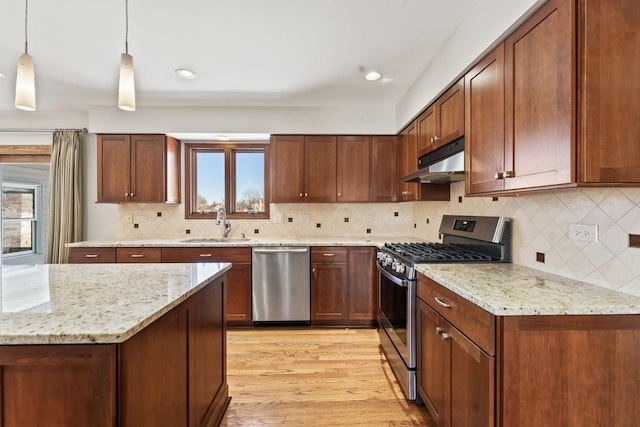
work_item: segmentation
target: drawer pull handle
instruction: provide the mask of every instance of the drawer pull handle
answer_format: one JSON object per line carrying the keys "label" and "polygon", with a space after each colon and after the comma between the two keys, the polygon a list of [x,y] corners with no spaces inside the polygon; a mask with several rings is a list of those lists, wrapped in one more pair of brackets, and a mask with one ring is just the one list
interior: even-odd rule
{"label": "drawer pull handle", "polygon": [[331,257],[335,256],[335,253],[324,253],[323,255],[326,257]]}
{"label": "drawer pull handle", "polygon": [[198,255],[201,257],[210,257],[213,255],[209,253],[203,253]]}
{"label": "drawer pull handle", "polygon": [[439,297],[434,297],[435,301],[440,305],[446,308],[451,308],[451,305],[445,302]]}
{"label": "drawer pull handle", "polygon": [[446,333],[443,332],[440,336],[442,341],[446,341],[450,339],[451,338],[450,334]]}
{"label": "drawer pull handle", "polygon": [[85,258],[97,258],[100,256],[97,254],[85,254]]}
{"label": "drawer pull handle", "polygon": [[143,258],[144,256],[144,254],[132,254],[131,257],[134,258]]}

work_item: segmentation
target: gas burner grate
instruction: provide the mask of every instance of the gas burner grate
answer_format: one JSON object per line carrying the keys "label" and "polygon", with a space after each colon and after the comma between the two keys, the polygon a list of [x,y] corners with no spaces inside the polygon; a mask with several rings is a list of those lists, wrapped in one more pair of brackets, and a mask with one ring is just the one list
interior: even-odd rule
{"label": "gas burner grate", "polygon": [[492,261],[492,257],[465,249],[457,246],[440,243],[391,243],[385,245],[385,249],[393,253],[397,256],[413,263],[430,262],[459,262],[466,261],[471,262]]}

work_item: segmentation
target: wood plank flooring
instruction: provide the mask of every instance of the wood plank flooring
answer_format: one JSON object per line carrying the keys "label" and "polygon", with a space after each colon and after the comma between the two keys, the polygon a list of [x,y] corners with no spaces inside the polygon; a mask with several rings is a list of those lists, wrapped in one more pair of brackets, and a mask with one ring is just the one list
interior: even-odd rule
{"label": "wood plank flooring", "polygon": [[263,328],[254,330],[228,330],[227,374],[232,399],[221,426],[418,426],[436,427],[425,407],[406,401],[378,345],[378,337],[376,329],[290,329]]}

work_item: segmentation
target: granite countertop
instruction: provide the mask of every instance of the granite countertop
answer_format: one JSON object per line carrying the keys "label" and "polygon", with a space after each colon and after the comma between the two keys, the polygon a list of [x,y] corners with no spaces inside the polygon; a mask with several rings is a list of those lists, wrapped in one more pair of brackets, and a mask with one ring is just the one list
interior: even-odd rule
{"label": "granite countertop", "polygon": [[202,238],[160,239],[118,240],[98,240],[79,242],[67,244],[68,247],[245,247],[268,246],[373,246],[382,247],[384,243],[395,242],[405,243],[421,241],[421,239],[406,237],[390,236],[386,237],[311,237],[289,238]]}
{"label": "granite countertop", "polygon": [[416,267],[417,271],[429,277],[454,292],[495,315],[503,316],[520,315],[579,315],[602,314],[640,314],[640,297],[566,278],[513,264],[499,264],[421,264]]}
{"label": "granite countertop", "polygon": [[126,340],[228,270],[232,264],[226,263],[197,264],[102,264],[36,265],[3,268],[1,284],[0,345],[118,343]]}

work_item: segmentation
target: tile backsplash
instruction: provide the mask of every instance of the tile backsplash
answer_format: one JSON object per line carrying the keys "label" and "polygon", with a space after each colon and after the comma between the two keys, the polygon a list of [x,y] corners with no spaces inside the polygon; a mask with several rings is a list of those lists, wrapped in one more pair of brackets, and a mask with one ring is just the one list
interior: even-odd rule
{"label": "tile backsplash", "polygon": [[[640,234],[640,188],[605,188],[552,191],[516,197],[500,197],[496,202],[490,197],[464,197],[464,182],[451,184],[451,202],[431,202],[354,204],[272,204],[270,220],[231,220],[231,237],[295,238],[302,237],[414,237],[432,241],[438,240],[438,230],[443,214],[503,215],[513,219],[513,263],[633,294],[640,295],[640,249],[628,247],[630,234]],[[140,204],[118,205],[117,238],[122,240],[158,238],[219,237],[223,229],[212,220],[184,220],[184,205]],[[599,242],[582,242],[568,239],[569,224],[594,224],[598,226]],[[545,253],[545,263],[536,262],[536,252]],[[137,229],[126,221],[132,213]],[[282,217],[282,222],[274,222]]]}

